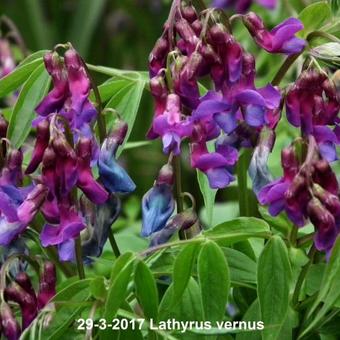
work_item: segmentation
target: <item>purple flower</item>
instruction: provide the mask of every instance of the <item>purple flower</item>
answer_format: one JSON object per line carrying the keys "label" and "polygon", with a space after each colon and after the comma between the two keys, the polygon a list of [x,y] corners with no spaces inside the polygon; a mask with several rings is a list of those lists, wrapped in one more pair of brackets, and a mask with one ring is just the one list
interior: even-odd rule
{"label": "purple flower", "polygon": [[142,228],[141,235],[146,237],[164,228],[168,220],[174,211],[175,203],[172,193],[173,175],[173,170],[171,164],[165,164],[162,168],[154,185],[143,197],[142,202]]}
{"label": "purple flower", "polygon": [[[79,237],[81,231],[86,228],[85,220],[75,211],[74,207],[67,206],[61,204],[60,208],[60,223],[57,225],[46,224],[44,227],[40,237],[42,245],[45,247],[52,245],[60,245],[67,241],[72,240]],[[63,248],[59,254],[61,259],[68,258],[67,254],[63,250]]]}
{"label": "purple flower", "polygon": [[92,103],[88,99],[91,89],[91,85],[83,62],[78,54],[73,48],[69,48],[65,53],[64,58],[64,63],[56,52],[47,53],[44,57],[45,66],[52,78],[54,87],[50,92],[37,107],[36,112],[40,115],[33,123],[34,126],[38,124],[44,119],[59,114],[66,118],[74,134],[74,141],[77,142],[79,136],[85,136],[92,139],[92,134],[90,125],[96,117],[96,110]]}
{"label": "purple flower", "polygon": [[340,104],[337,95],[335,86],[331,80],[324,74],[316,70],[306,70],[300,76],[296,82],[289,91],[286,98],[286,107],[287,119],[293,126],[300,127],[304,136],[313,135],[319,146],[322,156],[330,162],[337,159],[336,151],[336,147],[339,143],[339,139],[336,133],[339,120],[338,115]]}
{"label": "purple flower", "polygon": [[88,138],[82,137],[78,142],[76,151],[78,159],[78,174],[77,185],[91,201],[97,204],[102,204],[108,200],[109,196],[106,190],[94,179],[90,165],[91,161],[92,144],[92,140]]}
{"label": "purple flower", "polygon": [[191,147],[191,164],[193,167],[198,169],[206,174],[208,178],[210,187],[215,189],[227,187],[229,183],[235,179],[232,174],[233,168],[238,159],[238,150],[227,144],[221,139],[216,141],[216,152],[209,153],[205,143],[193,143]]}
{"label": "purple flower", "polygon": [[39,286],[39,290],[37,298],[38,305],[38,309],[41,309],[50,302],[55,295],[56,293],[56,288],[57,278],[55,265],[51,262],[48,261],[44,263],[44,267],[42,273],[40,277]]}
{"label": "purple flower", "polygon": [[299,53],[304,49],[306,42],[302,39],[295,37],[295,34],[303,29],[303,25],[300,20],[291,17],[275,27],[270,32],[266,29],[262,20],[259,16],[252,12],[250,12],[243,16],[243,22],[258,45],[270,53],[283,53],[289,55]]}
{"label": "purple flower", "polygon": [[167,154],[173,152],[177,156],[180,152],[180,144],[182,139],[191,135],[192,131],[192,124],[188,119],[182,118],[180,98],[177,94],[171,94],[167,96],[167,101],[165,111],[160,115],[156,117],[153,122],[153,132],[157,135],[162,137],[163,145],[163,152]]}
{"label": "purple flower", "polygon": [[254,0],[256,1],[250,0],[213,0],[212,3],[211,7],[220,8],[234,8],[237,13],[244,13],[248,11],[253,2],[254,2],[266,8],[270,9],[274,9],[277,5],[277,0]]}
{"label": "purple flower", "polygon": [[21,170],[22,154],[14,149],[9,155],[5,166],[2,170],[0,178],[0,208],[1,212],[0,217],[0,245],[6,246],[12,242],[18,235],[22,233],[33,219],[43,202],[47,192],[47,188],[43,185],[39,184],[26,187],[18,188],[17,186],[21,181]]}
{"label": "purple flower", "polygon": [[3,333],[8,340],[18,340],[20,336],[21,332],[21,329],[15,317],[15,316],[10,307],[6,302],[2,302],[0,308],[0,312],[1,328]]}

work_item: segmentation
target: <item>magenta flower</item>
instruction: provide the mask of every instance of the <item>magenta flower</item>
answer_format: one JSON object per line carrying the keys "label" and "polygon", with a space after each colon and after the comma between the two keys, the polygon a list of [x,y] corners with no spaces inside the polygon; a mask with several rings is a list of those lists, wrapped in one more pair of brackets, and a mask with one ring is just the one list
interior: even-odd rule
{"label": "magenta flower", "polygon": [[301,164],[297,158],[295,150],[291,147],[282,151],[282,165],[284,172],[283,177],[264,186],[258,194],[259,203],[269,205],[269,213],[273,216],[277,216],[280,212],[285,211],[290,219],[297,226],[301,228],[309,218],[316,229],[315,244],[317,249],[329,253],[340,231],[340,210],[339,187],[336,177],[327,161],[321,158],[314,138],[310,136],[307,155],[305,161]]}
{"label": "magenta flower", "polygon": [[274,9],[277,5],[277,0],[254,0],[256,1],[250,0],[213,0],[212,3],[211,7],[219,8],[223,8],[227,9],[232,8],[238,13],[244,13],[248,11],[251,6],[254,2],[266,8],[270,9]]}
{"label": "magenta flower", "polygon": [[163,145],[163,149],[164,153],[168,154],[172,152],[177,156],[180,152],[180,144],[182,139],[191,135],[192,131],[192,125],[188,119],[182,117],[180,99],[179,95],[173,94],[168,95],[165,110],[162,114],[156,117],[153,122],[153,132],[157,135],[162,137]]}
{"label": "magenta flower", "polygon": [[294,126],[301,127],[302,133],[307,136],[311,134],[316,139],[323,157],[331,162],[337,159],[336,151],[336,147],[339,143],[339,139],[337,135],[337,128],[339,121],[338,114],[340,106],[335,86],[329,78],[324,74],[312,69],[304,71],[289,91],[286,97],[286,111],[288,121]]}
{"label": "magenta flower", "polygon": [[243,16],[243,22],[258,45],[270,53],[283,53],[289,55],[299,53],[304,49],[306,42],[302,39],[295,37],[295,34],[303,29],[303,25],[300,20],[291,17],[275,27],[270,32],[266,29],[262,20],[259,16],[252,12],[251,12]]}

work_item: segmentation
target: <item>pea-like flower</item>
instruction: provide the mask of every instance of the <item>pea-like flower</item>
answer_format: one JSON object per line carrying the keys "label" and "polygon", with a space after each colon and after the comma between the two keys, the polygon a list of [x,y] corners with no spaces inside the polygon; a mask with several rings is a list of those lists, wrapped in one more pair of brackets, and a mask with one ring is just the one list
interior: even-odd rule
{"label": "pea-like flower", "polygon": [[170,164],[166,164],[161,169],[153,187],[143,196],[142,203],[142,228],[141,235],[146,237],[164,228],[168,220],[174,211],[175,203],[172,192],[172,188],[174,177],[172,166]]}
{"label": "pea-like flower", "polygon": [[135,190],[136,187],[135,184],[130,177],[123,167],[117,162],[116,157],[116,153],[119,146],[123,143],[127,130],[127,125],[124,121],[119,121],[115,129],[108,138],[105,139],[103,143],[99,154],[98,165],[100,180],[103,184],[106,189],[111,193],[129,193]]}
{"label": "pea-like flower", "polygon": [[248,30],[258,45],[270,53],[281,53],[289,55],[299,53],[303,50],[306,44],[305,40],[296,37],[295,34],[303,29],[303,24],[299,19],[293,18],[287,19],[275,27],[270,31],[267,30],[261,18],[253,12],[250,12],[243,16],[243,21]]}

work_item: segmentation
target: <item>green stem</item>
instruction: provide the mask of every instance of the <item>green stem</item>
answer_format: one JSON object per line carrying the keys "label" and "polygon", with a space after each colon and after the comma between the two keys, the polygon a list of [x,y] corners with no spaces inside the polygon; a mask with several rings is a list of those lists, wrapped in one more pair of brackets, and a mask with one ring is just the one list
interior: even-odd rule
{"label": "green stem", "polygon": [[298,227],[294,225],[293,225],[289,236],[290,244],[295,247],[296,247],[297,243]]}
{"label": "green stem", "polygon": [[289,69],[292,65],[298,58],[301,54],[303,52],[296,54],[295,54],[288,56],[276,74],[273,79],[271,83],[274,86],[278,86],[282,80]]}
{"label": "green stem", "polygon": [[312,31],[314,32],[309,33],[306,39],[309,42],[316,38],[322,38],[326,39],[330,41],[339,43],[340,41],[340,39],[333,35],[329,33],[321,31]]}
{"label": "green stem", "polygon": [[76,260],[79,277],[81,280],[84,279],[85,279],[85,273],[83,264],[82,253],[81,242],[80,237],[78,237],[75,242],[75,246]]}
{"label": "green stem", "polygon": [[[177,214],[181,213],[183,210],[183,197],[182,193],[181,174],[181,161],[180,156],[174,156],[173,161],[173,165],[175,177],[175,191],[174,193],[176,202],[177,210]],[[184,240],[187,238],[186,237],[185,233],[181,230],[179,232],[179,236],[180,240]]]}
{"label": "green stem", "polygon": [[118,245],[116,241],[113,233],[111,229],[109,231],[109,241],[111,245],[113,251],[117,259],[120,255],[120,251]]}
{"label": "green stem", "polygon": [[310,259],[307,264],[303,267],[299,275],[295,288],[292,299],[292,303],[294,308],[297,309],[297,308],[299,304],[299,298],[302,286],[312,263],[313,263],[314,257],[316,253],[316,249],[314,245],[313,245],[310,250],[308,254],[309,259]]}
{"label": "green stem", "polygon": [[251,151],[249,150],[244,150],[244,153],[240,156],[237,167],[237,175],[239,195],[239,210],[240,216],[250,216],[250,205],[247,184],[247,172],[248,170],[251,157]]}

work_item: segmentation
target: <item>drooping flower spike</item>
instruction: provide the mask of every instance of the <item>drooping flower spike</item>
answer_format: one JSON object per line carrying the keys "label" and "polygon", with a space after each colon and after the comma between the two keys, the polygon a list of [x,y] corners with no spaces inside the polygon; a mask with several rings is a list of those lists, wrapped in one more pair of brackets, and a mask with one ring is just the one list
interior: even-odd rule
{"label": "drooping flower spike", "polygon": [[338,133],[339,129],[338,125],[340,121],[338,115],[340,107],[339,98],[337,94],[336,88],[332,80],[328,78],[327,74],[321,72],[315,69],[308,69],[302,73],[294,84],[289,90],[286,97],[286,107],[287,119],[293,126],[301,128],[302,134],[306,136],[313,135],[317,142],[321,153],[324,158],[331,162],[337,159],[336,147],[340,142]]}
{"label": "drooping flower spike", "polygon": [[22,321],[21,328],[14,317],[13,317],[11,309],[7,303],[3,302],[1,309],[0,315],[2,323],[2,329],[5,335],[10,339],[18,339],[22,331],[29,327],[32,322],[37,316],[39,311],[43,309],[52,299],[56,293],[56,281],[57,281],[55,265],[48,261],[44,263],[39,282],[39,289],[38,293],[35,292],[30,278],[26,272],[20,272],[15,276],[15,280],[10,283],[4,290],[4,297],[7,302],[12,302],[17,304],[20,306]]}
{"label": "drooping flower spike", "polygon": [[[191,146],[191,165],[207,174],[211,188],[224,188],[234,179],[232,172],[237,161],[239,148],[254,146],[261,130],[265,126],[274,129],[280,119],[281,97],[279,90],[269,84],[262,88],[256,88],[255,83],[256,70],[254,57],[246,52],[223,24],[217,23],[208,26],[210,11],[198,15],[193,6],[186,6],[178,2],[174,2],[162,36],[160,37],[150,55],[149,63],[150,69],[150,88],[155,101],[155,113],[153,122],[148,134],[148,138],[162,138],[163,150],[167,154],[180,155],[182,141],[188,139]],[[199,79],[206,76],[210,77],[215,88],[201,97],[199,87]],[[214,152],[208,152],[207,142],[220,137],[216,143]]]}
{"label": "drooping flower spike", "polygon": [[297,156],[297,152],[294,145],[282,151],[282,165],[284,173],[283,177],[272,182],[264,186],[258,194],[258,199],[261,204],[269,205],[269,213],[273,216],[277,216],[280,212],[285,211],[292,222],[298,227],[304,226],[308,218],[316,228],[315,245],[318,250],[329,253],[340,231],[340,211],[339,186],[336,177],[328,163],[327,160],[323,159],[316,144],[314,137],[310,136],[308,140],[308,151],[305,159],[302,163]]}

